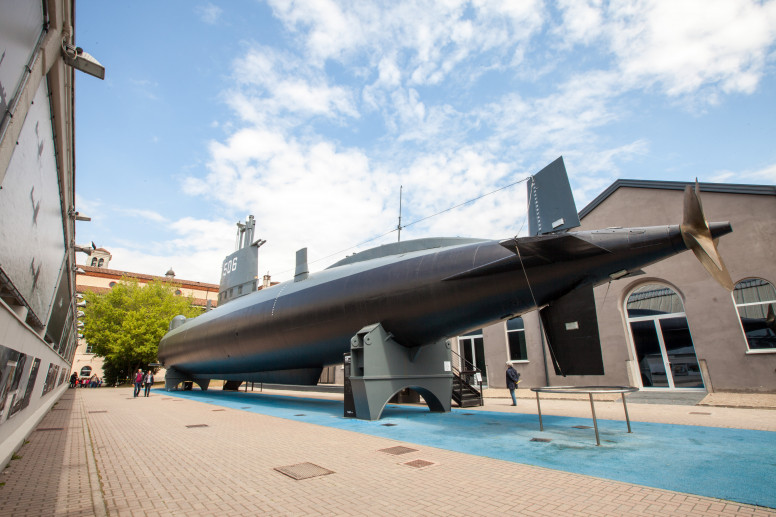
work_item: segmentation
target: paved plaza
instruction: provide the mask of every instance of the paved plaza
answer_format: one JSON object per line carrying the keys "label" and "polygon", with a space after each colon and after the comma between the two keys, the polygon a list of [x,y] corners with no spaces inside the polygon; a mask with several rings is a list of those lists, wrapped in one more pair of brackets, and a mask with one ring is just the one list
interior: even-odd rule
{"label": "paved plaza", "polygon": [[[775,509],[642,486],[463,453],[205,403],[156,390],[147,398],[132,398],[132,388],[69,389],[39,425],[0,476],[0,515],[95,515],[126,516],[155,515],[269,515],[273,516],[352,515],[388,516],[409,515],[469,516],[476,515],[611,515],[776,515]],[[753,399],[752,404],[723,400],[722,406],[737,405],[750,407],[689,406],[662,404],[628,404],[632,421],[737,428],[776,432],[776,411]],[[544,414],[590,418],[590,406],[586,400],[541,399]],[[536,403],[525,390],[517,408],[510,407],[508,399],[487,399],[484,410],[536,414]],[[615,400],[595,403],[598,419],[622,420],[622,403]],[[341,399],[341,395],[304,393],[299,396]],[[764,451],[764,460],[772,461],[774,451]],[[430,433],[444,433],[446,429],[430,429]]]}

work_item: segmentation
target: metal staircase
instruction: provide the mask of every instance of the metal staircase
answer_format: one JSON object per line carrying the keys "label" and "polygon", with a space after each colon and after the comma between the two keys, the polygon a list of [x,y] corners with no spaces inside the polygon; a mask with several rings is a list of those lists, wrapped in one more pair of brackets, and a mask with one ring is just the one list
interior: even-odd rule
{"label": "metal staircase", "polygon": [[453,375],[452,400],[458,407],[466,407],[483,406],[482,387],[482,374],[481,370],[454,352],[451,353],[458,359],[452,367]]}

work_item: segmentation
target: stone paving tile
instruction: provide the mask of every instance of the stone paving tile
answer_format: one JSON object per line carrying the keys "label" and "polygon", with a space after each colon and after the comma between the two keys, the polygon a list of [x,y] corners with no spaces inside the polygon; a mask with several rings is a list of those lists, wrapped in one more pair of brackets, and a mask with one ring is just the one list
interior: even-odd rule
{"label": "stone paving tile", "polygon": [[[134,517],[144,515],[258,515],[281,516],[354,515],[387,516],[422,515],[625,515],[776,515],[776,510],[767,509],[474,456],[235,410],[212,412],[212,406],[195,401],[175,399],[158,394],[134,399],[127,387],[68,391],[38,427],[64,427],[65,431],[36,431],[0,477],[0,515],[102,515]],[[307,462],[335,471],[327,476],[296,480],[273,469]],[[419,450],[396,458],[379,450],[401,444]],[[434,465],[416,469],[403,464],[418,458]],[[205,423],[207,427],[185,427]]]}

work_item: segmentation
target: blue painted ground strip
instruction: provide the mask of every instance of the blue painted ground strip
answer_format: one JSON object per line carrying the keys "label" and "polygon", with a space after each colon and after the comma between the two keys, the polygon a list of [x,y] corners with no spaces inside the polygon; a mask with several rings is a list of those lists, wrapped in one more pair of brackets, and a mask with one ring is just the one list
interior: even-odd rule
{"label": "blue painted ground strip", "polygon": [[[291,397],[247,392],[199,391],[182,391],[156,392],[226,407],[464,453],[681,492],[776,508],[776,432],[636,422],[632,422],[633,433],[628,434],[625,421],[598,420],[601,446],[595,446],[594,429],[578,429],[573,426],[592,426],[592,419],[553,416],[544,416],[544,431],[540,432],[536,415],[455,409],[450,413],[430,413],[426,407],[388,405],[379,421],[367,421],[343,417],[343,401]],[[532,438],[550,438],[551,442],[534,442]]]}

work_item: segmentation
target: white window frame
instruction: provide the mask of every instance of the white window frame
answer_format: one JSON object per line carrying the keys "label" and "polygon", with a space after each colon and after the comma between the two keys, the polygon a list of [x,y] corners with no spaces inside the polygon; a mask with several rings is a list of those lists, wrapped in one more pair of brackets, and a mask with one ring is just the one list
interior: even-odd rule
{"label": "white window frame", "polygon": [[[739,307],[746,307],[751,306],[776,304],[776,300],[764,301],[738,304],[735,299],[734,290],[731,294],[731,298],[733,302],[736,312],[738,323],[747,348],[745,353],[748,355],[771,354],[776,354],[776,348],[756,349],[751,349],[749,345],[749,341],[742,323]],[[736,285],[747,280],[761,280],[775,287],[774,284],[762,277],[747,277],[736,282]]]}
{"label": "white window frame", "polygon": [[[508,321],[505,321],[504,324],[506,343],[506,354],[509,362],[513,364],[526,364],[530,362],[528,358],[528,350],[527,341],[525,337],[525,321],[523,318],[523,329],[519,329],[509,330],[508,325]],[[512,359],[511,355],[509,339],[509,333],[522,332],[524,341],[526,346],[526,359]],[[515,316],[521,318],[522,320],[522,316]]]}

